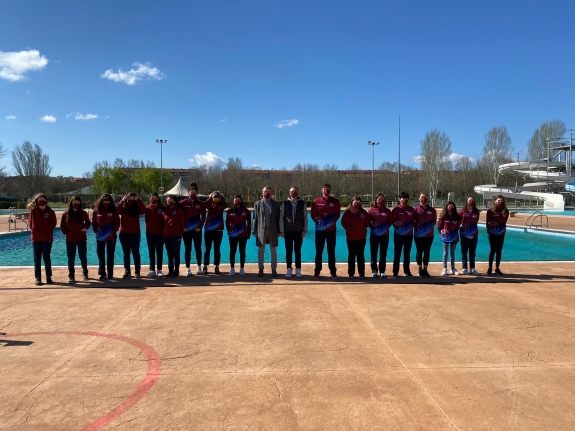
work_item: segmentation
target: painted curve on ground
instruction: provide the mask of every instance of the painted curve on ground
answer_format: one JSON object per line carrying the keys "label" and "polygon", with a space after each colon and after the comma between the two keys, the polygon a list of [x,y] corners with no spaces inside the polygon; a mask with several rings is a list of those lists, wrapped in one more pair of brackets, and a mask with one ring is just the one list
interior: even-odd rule
{"label": "painted curve on ground", "polygon": [[76,335],[100,337],[112,339],[128,343],[138,348],[141,352],[145,354],[148,360],[148,370],[142,381],[132,393],[122,402],[107,413],[81,429],[81,431],[95,431],[100,429],[119,417],[130,409],[144,397],[153,386],[159,377],[161,370],[161,359],[158,353],[150,346],[140,341],[119,335],[94,332],[68,331],[52,331],[50,332],[28,332],[8,334],[3,335],[3,337],[31,336],[46,335]]}

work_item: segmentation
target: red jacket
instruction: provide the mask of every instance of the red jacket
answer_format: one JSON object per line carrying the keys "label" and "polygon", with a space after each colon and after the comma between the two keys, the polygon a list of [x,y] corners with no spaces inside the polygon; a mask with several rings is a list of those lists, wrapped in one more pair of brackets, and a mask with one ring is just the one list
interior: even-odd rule
{"label": "red jacket", "polygon": [[186,227],[187,231],[191,231],[197,229],[201,229],[205,223],[206,211],[205,204],[198,199],[192,201],[189,197],[180,201],[179,205],[183,210],[186,223]]}
{"label": "red jacket", "polygon": [[457,243],[459,239],[458,233],[461,223],[461,219],[457,213],[457,217],[454,221],[447,215],[439,219],[437,224],[437,228],[441,236],[441,241],[445,243]]}
{"label": "red jacket", "polygon": [[366,239],[367,229],[370,225],[368,212],[361,207],[356,213],[348,209],[344,213],[342,217],[341,224],[346,231],[346,239],[352,241]]}
{"label": "red jacket", "polygon": [[103,210],[102,214],[98,213],[97,209],[94,209],[92,217],[92,228],[96,235],[97,241],[108,241],[115,240],[117,236],[116,233],[118,231],[120,224],[120,220],[116,211],[110,209],[109,211]]}
{"label": "red jacket", "polygon": [[49,242],[53,241],[53,232],[57,224],[56,216],[54,212],[50,207],[46,206],[43,211],[39,208],[32,210],[28,216],[28,225],[31,231],[31,236],[32,242]]}
{"label": "red jacket", "polygon": [[205,204],[205,207],[207,211],[207,216],[204,227],[206,231],[208,230],[223,231],[224,227],[224,219],[223,214],[228,205],[222,198],[218,206],[212,207],[212,199],[209,197]]}
{"label": "red jacket", "polygon": [[408,205],[404,206],[400,205],[392,209],[392,223],[394,227],[394,235],[409,236],[413,236],[413,227],[415,219],[415,209]]}
{"label": "red jacket", "polygon": [[327,232],[336,230],[336,221],[340,218],[341,204],[339,200],[331,196],[329,196],[327,200],[322,196],[313,200],[311,207],[311,214],[312,220],[314,220],[316,224],[316,231],[325,231]]}
{"label": "red jacket", "polygon": [[495,212],[489,208],[486,215],[486,226],[488,234],[501,235],[505,235],[506,231],[506,224],[508,220],[509,216],[509,211],[504,212]]}
{"label": "red jacket", "polygon": [[137,215],[130,215],[123,212],[123,205],[124,201],[122,200],[116,208],[116,211],[120,217],[120,227],[119,229],[120,233],[129,234],[135,234],[140,233],[140,215],[146,214],[146,208],[140,199],[131,201],[138,207],[138,211]]}
{"label": "red jacket", "polygon": [[229,237],[238,237],[236,238],[248,237],[249,238],[251,234],[251,214],[249,210],[243,205],[235,210],[233,207],[227,209],[226,214],[226,226],[228,233]]}
{"label": "red jacket", "polygon": [[[87,234],[86,230],[90,228],[91,224],[88,213],[82,209],[78,209],[82,214],[82,220],[79,224],[74,218],[68,224],[67,217],[68,211],[65,211],[62,215],[60,226],[63,233],[66,237],[66,242],[78,242],[87,240]],[[83,231],[82,229],[87,229]]]}
{"label": "red jacket", "polygon": [[155,207],[150,203],[146,208],[145,216],[146,230],[146,234],[159,235],[163,235],[163,224],[164,226],[163,210],[166,208],[162,205],[158,203]]}
{"label": "red jacket", "polygon": [[173,208],[165,207],[162,214],[164,222],[163,227],[163,236],[166,237],[177,236],[181,236],[185,225],[185,221],[184,214],[183,210],[178,206],[173,206]]}

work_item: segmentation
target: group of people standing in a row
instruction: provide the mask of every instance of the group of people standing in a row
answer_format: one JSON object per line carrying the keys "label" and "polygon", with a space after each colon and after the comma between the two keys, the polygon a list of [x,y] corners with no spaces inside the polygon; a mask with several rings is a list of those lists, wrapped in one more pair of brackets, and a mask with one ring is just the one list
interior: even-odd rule
{"label": "group of people standing in a row", "polygon": [[[82,206],[81,196],[73,196],[61,218],[60,227],[65,236],[70,284],[75,282],[75,257],[79,255],[84,280],[88,280],[87,253],[87,230],[91,227],[96,235],[99,280],[111,280],[114,275],[114,255],[118,236],[123,252],[124,278],[132,278],[130,261],[133,256],[135,278],[141,276],[140,240],[140,217],[145,215],[146,237],[150,263],[148,277],[179,277],[181,243],[183,239],[186,275],[191,277],[192,244],[195,252],[198,275],[207,275],[213,247],[214,273],[219,275],[224,226],[227,230],[230,247],[230,275],[235,275],[236,254],[239,248],[240,275],[244,275],[247,240],[254,234],[258,248],[258,277],[264,277],[264,254],[266,243],[271,249],[271,276],[277,277],[277,254],[278,238],[283,236],[286,250],[286,279],[293,276],[292,262],[295,255],[295,277],[301,277],[301,250],[308,228],[307,206],[299,196],[297,187],[290,187],[290,197],[281,203],[271,198],[271,187],[263,187],[261,200],[256,202],[252,214],[244,205],[241,195],[235,195],[229,208],[222,193],[213,191],[205,202],[198,199],[198,185],[192,182],[187,199],[180,200],[170,194],[162,204],[157,193],[151,193],[147,207],[134,192],[124,196],[116,207],[111,194],[103,194],[95,203],[91,219]],[[379,193],[366,212],[359,196],[354,197],[341,218],[341,225],[345,229],[348,252],[348,277],[354,278],[356,262],[360,279],[365,277],[365,263],[364,254],[369,227],[372,277],[386,277],[386,257],[391,226],[394,226],[394,248],[393,275],[398,276],[402,251],[404,275],[410,276],[410,254],[413,237],[416,245],[419,276],[430,277],[427,268],[436,223],[443,245],[443,275],[447,275],[447,259],[450,255],[451,273],[457,275],[454,254],[457,242],[461,239],[463,274],[479,275],[475,268],[475,252],[477,248],[479,211],[472,196],[468,197],[465,207],[459,211],[451,200],[437,217],[435,209],[428,205],[428,196],[423,192],[415,209],[408,205],[409,195],[401,192],[398,206],[391,210],[386,207],[384,194]],[[331,277],[337,279],[336,260],[336,223],[341,213],[341,202],[331,195],[331,185],[322,186],[322,195],[311,203],[311,217],[315,224],[315,260],[314,279],[321,276],[323,250],[327,246],[328,266]],[[45,264],[46,283],[52,283],[50,252],[57,220],[45,194],[39,193],[30,204],[29,224],[33,246],[36,284],[41,284],[41,259]],[[508,213],[503,196],[497,196],[492,208],[488,210],[486,223],[490,246],[488,275],[492,273],[492,262],[496,259],[495,273],[502,274],[499,269]],[[168,257],[168,273],[164,276],[162,271],[164,246]],[[467,255],[471,266],[467,270]]]}

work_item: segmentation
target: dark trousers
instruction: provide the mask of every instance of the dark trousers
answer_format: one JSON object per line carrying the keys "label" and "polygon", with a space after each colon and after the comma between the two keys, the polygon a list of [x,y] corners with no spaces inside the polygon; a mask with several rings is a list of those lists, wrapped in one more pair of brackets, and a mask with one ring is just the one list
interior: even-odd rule
{"label": "dark trousers", "polygon": [[293,231],[289,231],[284,233],[284,239],[286,251],[286,262],[287,268],[292,268],[292,256],[295,252],[295,267],[301,269],[301,252],[303,240],[302,236],[302,232]]}
{"label": "dark trousers", "polygon": [[196,254],[196,263],[199,267],[201,264],[201,255],[202,233],[201,228],[199,231],[195,231],[195,230],[183,232],[182,236],[184,244],[185,266],[189,269],[191,262],[192,246],[192,242],[193,242],[195,254]]}
{"label": "dark trousers", "polygon": [[147,243],[149,255],[149,267],[150,271],[156,271],[156,258],[157,260],[157,270],[160,271],[162,270],[163,255],[163,234],[146,234]]}
{"label": "dark trousers", "polygon": [[365,276],[365,260],[364,251],[365,253],[366,238],[361,240],[347,240],[348,254],[348,275],[353,276],[355,273],[355,262],[357,259],[358,272],[361,277]]}
{"label": "dark trousers", "polygon": [[43,259],[45,268],[46,276],[51,277],[52,276],[51,261],[51,255],[52,241],[43,241],[41,242],[33,242],[34,270],[35,278],[41,278],[41,260]]}
{"label": "dark trousers", "polygon": [[316,231],[315,236],[315,244],[316,250],[314,275],[319,275],[322,269],[322,257],[325,244],[327,241],[328,265],[331,275],[336,275],[336,256],[335,252],[336,246],[336,231]]}
{"label": "dark trousers", "polygon": [[75,269],[74,267],[76,255],[76,250],[78,251],[78,255],[81,263],[83,274],[88,274],[87,261],[87,241],[80,241],[76,242],[66,242],[66,248],[68,263],[68,270],[69,276],[75,276]]}
{"label": "dark trousers", "polygon": [[427,267],[429,263],[430,257],[430,252],[434,238],[435,237],[414,237],[414,240],[417,252],[416,253],[416,259],[418,267]]}
{"label": "dark trousers", "polygon": [[210,261],[210,254],[213,242],[214,250],[214,265],[219,266],[221,258],[220,248],[223,236],[223,231],[210,230],[206,230],[204,234],[204,259],[204,265],[209,265]]}
{"label": "dark trousers", "polygon": [[502,249],[503,248],[505,235],[500,235],[488,234],[488,239],[490,247],[489,256],[489,268],[492,268],[493,261],[495,256],[496,264],[496,268],[499,268],[501,259]]}
{"label": "dark trousers", "polygon": [[125,271],[130,271],[130,253],[133,255],[135,271],[135,273],[140,274],[141,264],[140,249],[141,233],[120,233],[119,238],[121,245],[123,253],[123,263]]}
{"label": "dark trousers", "polygon": [[168,258],[168,270],[169,274],[179,275],[180,258],[181,240],[181,236],[171,236],[169,237],[164,237],[164,243],[166,250]]}
{"label": "dark trousers", "polygon": [[404,273],[410,273],[410,253],[412,246],[412,236],[402,235],[394,235],[394,251],[393,274],[395,275],[399,273],[400,262],[401,258],[402,250],[404,255],[403,264]]}
{"label": "dark trousers", "polygon": [[247,237],[229,237],[230,250],[229,259],[231,268],[233,268],[235,264],[235,258],[237,249],[239,244],[240,263],[240,267],[243,268],[246,260],[246,245],[249,238]]}
{"label": "dark trousers", "polygon": [[382,236],[370,235],[370,252],[371,268],[372,272],[378,272],[378,251],[379,253],[379,273],[385,273],[386,269],[386,257],[388,248],[389,240],[389,235]]}
{"label": "dark trousers", "polygon": [[462,265],[463,269],[467,269],[467,256],[469,252],[469,257],[470,269],[475,269],[475,264],[476,250],[478,242],[478,237],[470,238],[464,237],[466,236],[461,236],[460,240],[461,240]]}
{"label": "dark trousers", "polygon": [[106,275],[106,267],[107,265],[107,273],[108,277],[112,277],[114,270],[114,258],[116,243],[116,239],[104,241],[97,241],[97,254],[99,263],[98,274],[101,275]]}

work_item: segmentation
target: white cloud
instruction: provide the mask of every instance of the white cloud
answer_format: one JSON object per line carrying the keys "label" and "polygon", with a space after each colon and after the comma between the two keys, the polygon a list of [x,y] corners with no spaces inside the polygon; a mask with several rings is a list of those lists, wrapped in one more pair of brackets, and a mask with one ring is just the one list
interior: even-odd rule
{"label": "white cloud", "polygon": [[[447,160],[453,163],[457,162],[466,156],[461,154],[455,153],[451,153],[447,158]],[[421,165],[421,164],[423,157],[419,155],[413,158],[413,160],[415,164]],[[472,157],[469,157],[470,161],[474,162],[476,160]]]}
{"label": "white cloud", "polygon": [[57,119],[55,116],[49,115],[45,115],[45,116],[40,118],[40,121],[45,122],[53,123],[57,121]]}
{"label": "white cloud", "polygon": [[150,67],[149,63],[143,64],[136,62],[133,65],[134,67],[128,71],[123,71],[119,68],[117,73],[110,69],[106,70],[103,74],[99,75],[103,78],[111,80],[115,82],[122,82],[128,85],[133,85],[137,82],[143,79],[149,79],[162,80],[167,76],[158,69]]}
{"label": "white cloud", "polygon": [[227,117],[221,120],[217,121],[219,123],[226,122],[227,121]]}
{"label": "white cloud", "polygon": [[99,115],[95,114],[88,113],[84,115],[80,113],[76,113],[75,118],[75,120],[86,120],[97,119]]}
{"label": "white cloud", "polygon": [[6,116],[6,119],[9,120],[15,120],[17,118],[17,114],[15,115],[10,115]]}
{"label": "white cloud", "polygon": [[30,95],[32,94],[30,90],[26,90],[25,94],[29,96]]}
{"label": "white cloud", "polygon": [[197,154],[192,158],[188,160],[193,164],[194,163],[201,167],[203,165],[211,167],[222,167],[226,165],[226,161],[222,158],[208,151],[204,154]]}
{"label": "white cloud", "polygon": [[30,71],[36,71],[41,70],[48,64],[48,60],[45,56],[41,56],[38,50],[26,50],[28,51],[10,52],[4,52],[0,51],[0,78],[14,82],[26,79],[25,74]]}
{"label": "white cloud", "polygon": [[261,167],[259,165],[255,164],[253,166],[252,164],[252,169],[255,170],[261,170]]}
{"label": "white cloud", "polygon": [[286,127],[290,127],[298,124],[300,120],[296,119],[292,119],[290,120],[284,120],[277,122],[279,123],[274,124],[274,128],[275,127],[279,129],[282,129]]}
{"label": "white cloud", "polygon": [[106,119],[107,119],[111,118],[108,116],[103,117]]}
{"label": "white cloud", "polygon": [[420,155],[419,155],[415,157],[414,158],[413,160],[415,164],[421,165],[422,160],[422,156]]}

